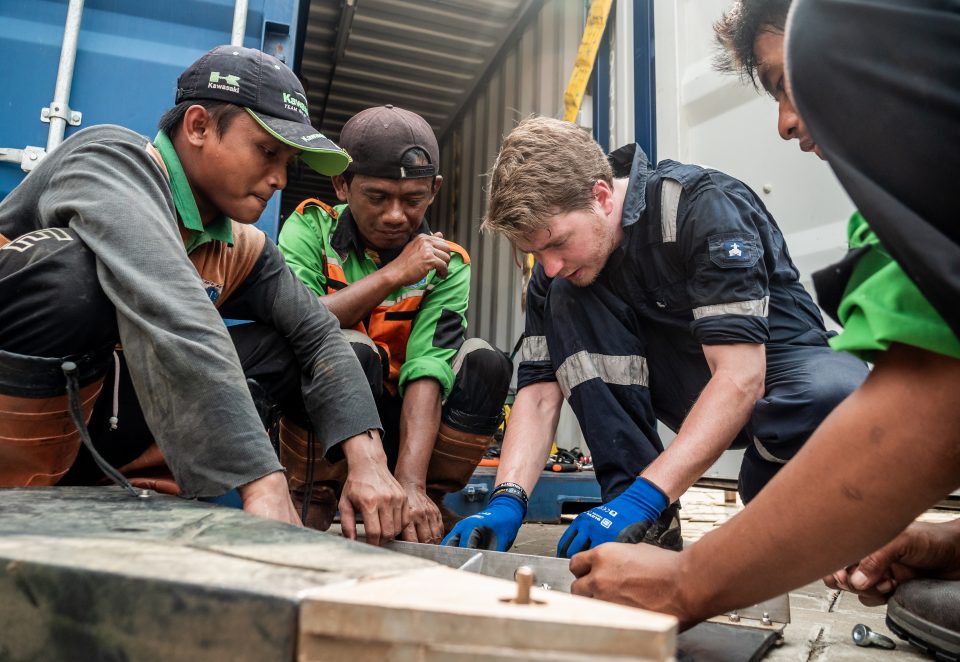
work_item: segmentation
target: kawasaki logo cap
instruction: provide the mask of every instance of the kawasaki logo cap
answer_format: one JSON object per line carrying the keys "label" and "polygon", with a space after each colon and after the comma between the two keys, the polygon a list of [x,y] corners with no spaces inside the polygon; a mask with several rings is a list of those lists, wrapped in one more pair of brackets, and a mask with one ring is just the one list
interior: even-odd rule
{"label": "kawasaki logo cap", "polygon": [[[439,174],[439,149],[435,135],[430,125],[419,114],[389,105],[367,108],[355,115],[344,124],[340,134],[340,144],[353,157],[348,172],[374,177],[394,179],[433,177]],[[401,160],[410,148],[421,148],[428,156],[431,163],[421,166],[401,166]]]}
{"label": "kawasaki logo cap", "polygon": [[181,74],[177,83],[176,103],[195,100],[213,100],[229,102],[241,106],[269,133],[283,143],[301,150],[301,159],[314,170],[323,175],[341,174],[350,162],[350,156],[311,125],[306,97],[302,85],[292,71],[276,58],[259,50],[224,44],[206,53]]}

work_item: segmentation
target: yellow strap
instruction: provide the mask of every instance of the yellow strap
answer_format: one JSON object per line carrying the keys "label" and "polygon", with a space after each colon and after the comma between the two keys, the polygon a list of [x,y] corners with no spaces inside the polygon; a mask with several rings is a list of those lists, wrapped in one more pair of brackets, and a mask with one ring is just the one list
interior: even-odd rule
{"label": "yellow strap", "polygon": [[574,68],[564,94],[564,120],[571,122],[575,120],[581,105],[612,4],[612,0],[592,0],[585,27],[584,33],[578,51]]}

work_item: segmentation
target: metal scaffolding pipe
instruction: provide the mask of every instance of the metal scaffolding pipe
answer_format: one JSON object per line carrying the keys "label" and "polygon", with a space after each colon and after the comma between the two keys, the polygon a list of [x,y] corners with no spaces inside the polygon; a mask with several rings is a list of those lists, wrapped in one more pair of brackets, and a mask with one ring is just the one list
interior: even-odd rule
{"label": "metal scaffolding pipe", "polygon": [[47,143],[47,153],[51,151],[63,141],[69,110],[69,100],[73,79],[73,75],[84,0],[70,0],[67,14],[53,101],[50,108],[50,124]]}
{"label": "metal scaffolding pipe", "polygon": [[246,28],[246,24],[248,8],[248,0],[236,0],[233,25],[230,44],[236,46],[243,46],[243,41]]}

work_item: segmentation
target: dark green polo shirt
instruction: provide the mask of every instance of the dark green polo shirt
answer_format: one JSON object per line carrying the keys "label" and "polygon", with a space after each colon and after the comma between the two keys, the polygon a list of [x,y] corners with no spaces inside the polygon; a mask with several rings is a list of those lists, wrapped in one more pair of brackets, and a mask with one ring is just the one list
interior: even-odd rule
{"label": "dark green polo shirt", "polygon": [[160,153],[169,174],[172,193],[180,223],[191,233],[185,249],[188,254],[200,246],[210,241],[217,240],[233,245],[232,220],[223,215],[219,216],[210,223],[204,226],[192,191],[181,163],[170,138],[161,130],[154,139],[154,144]]}

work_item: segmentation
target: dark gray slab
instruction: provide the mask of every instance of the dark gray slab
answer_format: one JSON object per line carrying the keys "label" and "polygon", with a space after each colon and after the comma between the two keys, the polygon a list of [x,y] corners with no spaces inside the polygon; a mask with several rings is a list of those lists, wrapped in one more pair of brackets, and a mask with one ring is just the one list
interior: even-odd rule
{"label": "dark gray slab", "polygon": [[707,622],[698,625],[678,635],[677,643],[678,651],[677,662],[755,662],[762,659],[775,644],[779,636],[776,631],[746,627],[739,627]]}
{"label": "dark gray slab", "polygon": [[0,489],[0,660],[70,659],[127,660],[294,660],[300,595],[305,590],[333,583],[397,574],[432,563],[324,534],[246,515],[241,511],[159,495],[136,500],[115,488]]}

